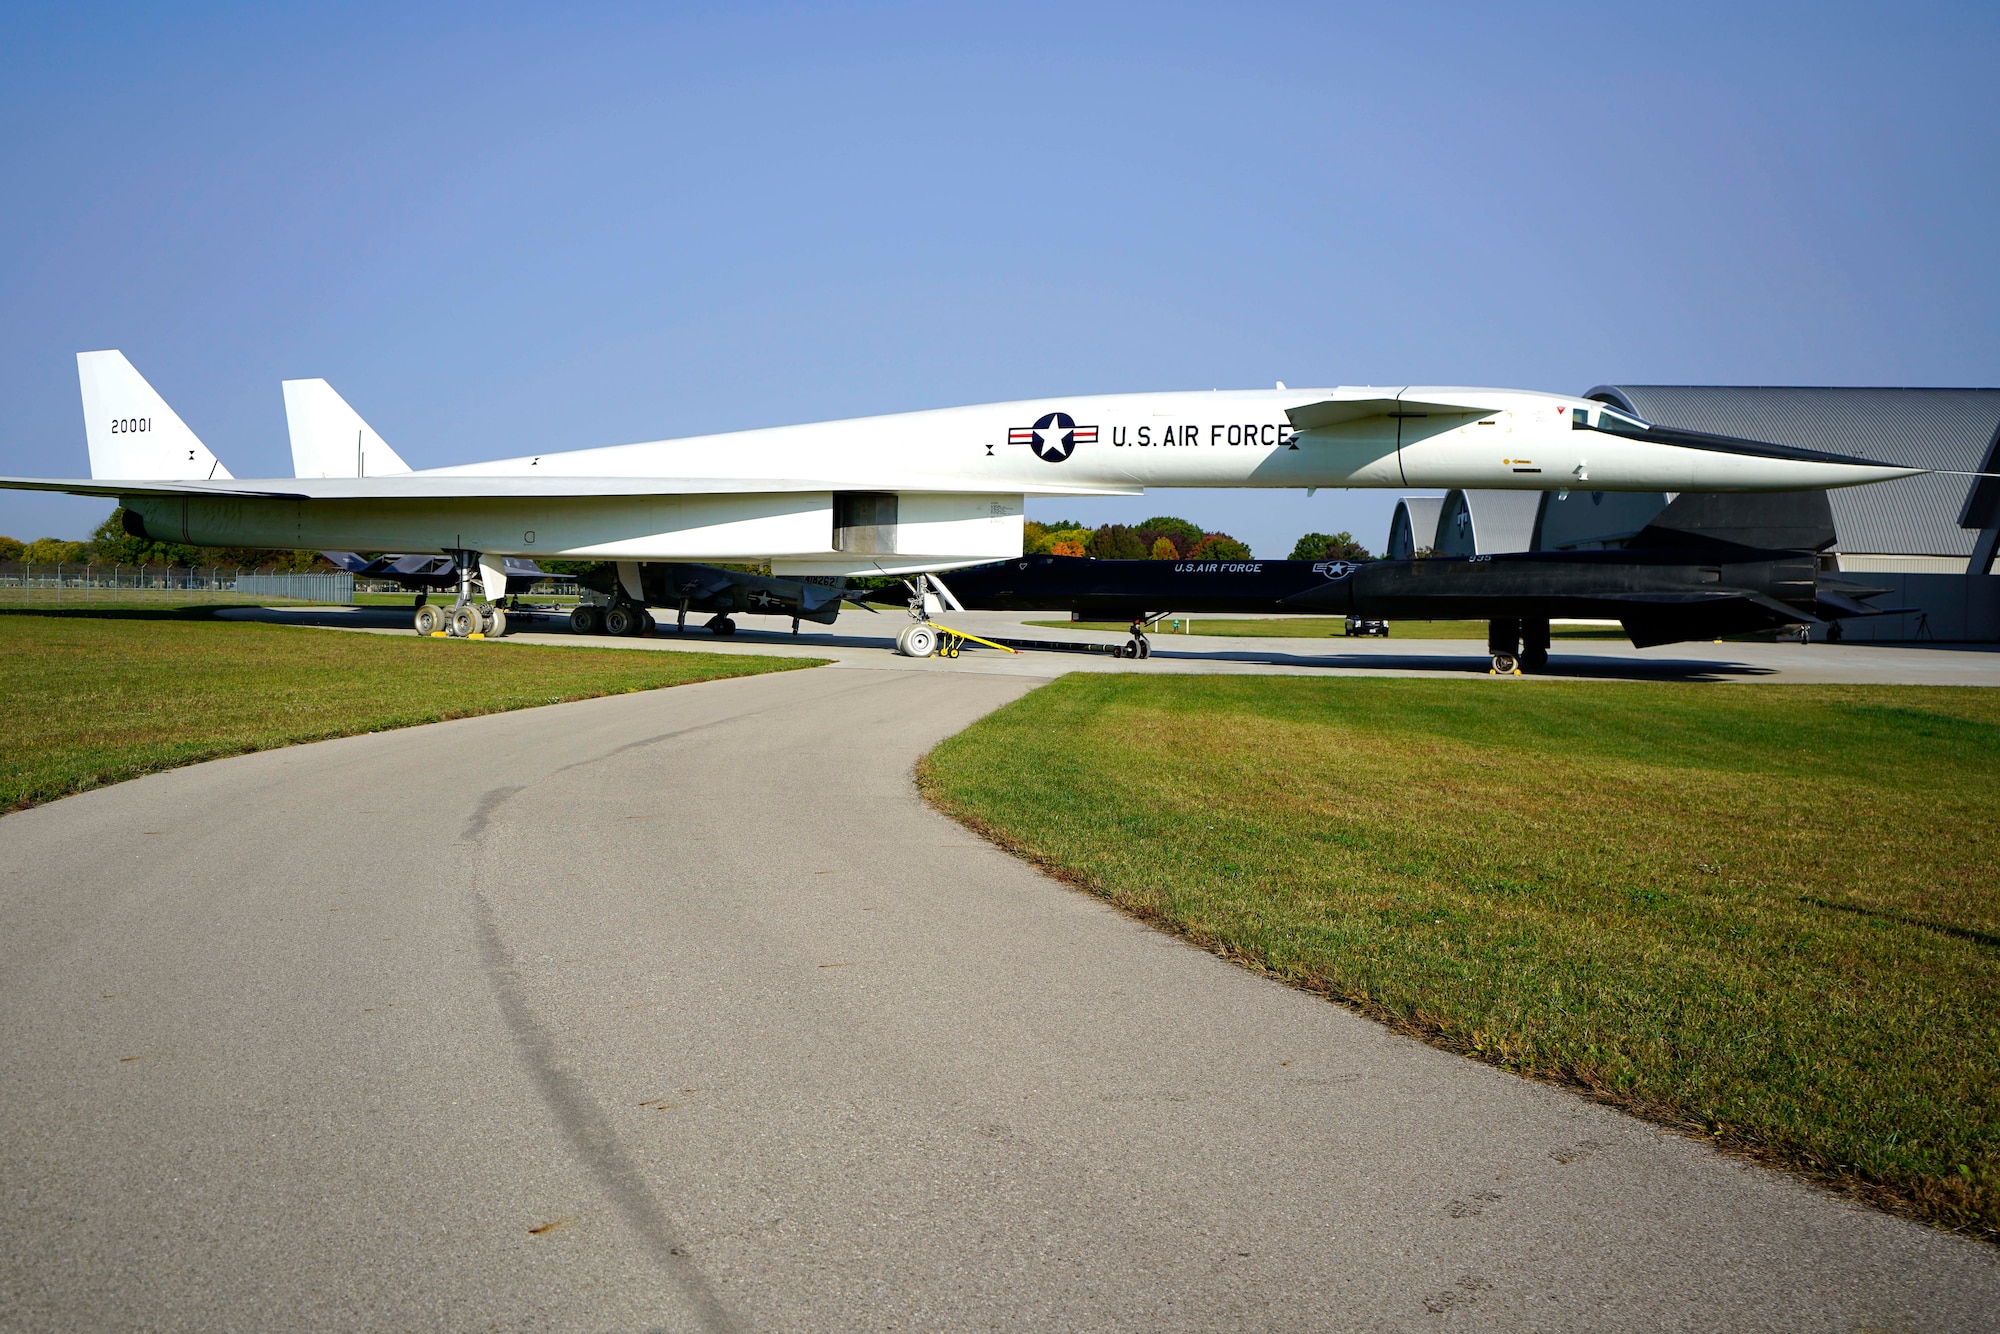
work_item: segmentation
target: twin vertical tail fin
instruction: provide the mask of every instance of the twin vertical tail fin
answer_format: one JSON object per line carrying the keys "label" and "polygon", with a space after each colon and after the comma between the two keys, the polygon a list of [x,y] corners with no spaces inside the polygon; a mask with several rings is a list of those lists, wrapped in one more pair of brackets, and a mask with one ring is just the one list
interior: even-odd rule
{"label": "twin vertical tail fin", "polygon": [[233,476],[118,350],[102,350],[76,354],[92,477],[101,480],[223,480]]}
{"label": "twin vertical tail fin", "polygon": [[287,380],[282,382],[296,478],[351,478],[408,473],[412,470],[324,379]]}
{"label": "twin vertical tail fin", "polygon": [[[102,350],[76,354],[92,477],[99,480],[189,481],[232,478],[231,474],[120,351]],[[411,469],[323,379],[285,381],[283,387],[296,477],[350,478],[408,473]]]}

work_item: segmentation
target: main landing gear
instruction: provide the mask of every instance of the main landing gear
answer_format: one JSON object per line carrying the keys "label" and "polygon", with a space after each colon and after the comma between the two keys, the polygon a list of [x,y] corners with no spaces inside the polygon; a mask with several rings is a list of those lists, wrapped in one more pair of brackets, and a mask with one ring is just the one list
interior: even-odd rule
{"label": "main landing gear", "polygon": [[493,603],[468,602],[447,608],[426,604],[417,608],[414,617],[414,628],[419,635],[430,637],[468,638],[501,638],[508,632],[508,617],[505,608]]}
{"label": "main landing gear", "polygon": [[605,606],[583,603],[572,610],[570,617],[570,627],[573,633],[586,635],[605,634],[623,637],[641,637],[653,634],[657,624],[650,612],[633,604],[620,602]]}
{"label": "main landing gear", "polygon": [[1540,671],[1547,666],[1551,641],[1550,622],[1544,619],[1497,619],[1489,622],[1488,650],[1492,655],[1491,675],[1520,675],[1525,671]]}
{"label": "main landing gear", "polygon": [[413,617],[413,626],[417,634],[427,637],[472,638],[501,638],[508,632],[508,614],[502,605],[476,597],[474,579],[479,569],[479,552],[453,551],[459,583],[456,599],[450,607],[429,604],[427,593],[418,597]]}

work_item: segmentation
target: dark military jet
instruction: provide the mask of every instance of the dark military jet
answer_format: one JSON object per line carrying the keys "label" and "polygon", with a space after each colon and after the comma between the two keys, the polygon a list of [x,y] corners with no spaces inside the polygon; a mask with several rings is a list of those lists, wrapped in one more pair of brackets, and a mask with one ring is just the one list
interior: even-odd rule
{"label": "dark military jet", "polygon": [[[355,577],[389,581],[415,592],[432,592],[458,589],[461,581],[456,560],[448,555],[416,554],[412,555],[384,554],[371,559],[354,552],[322,551],[321,555],[338,568],[353,573]],[[545,572],[531,560],[520,557],[504,557],[508,593],[524,591],[536,582],[568,579],[572,576]]]}
{"label": "dark military jet", "polygon": [[587,603],[572,614],[572,628],[582,633],[646,633],[653,621],[645,607],[676,607],[678,627],[684,632],[689,612],[710,616],[705,628],[717,635],[732,635],[737,627],[730,613],[755,613],[791,617],[795,634],[802,620],[831,625],[837,619],[844,587],[802,580],[777,578],[702,564],[671,562],[621,562],[603,564],[578,577],[579,586],[601,597],[601,604]]}
{"label": "dark military jet", "polygon": [[[1087,619],[1130,619],[1134,631],[1127,656],[1147,656],[1144,624],[1163,613],[1300,612],[1383,620],[1486,619],[1496,671],[1546,665],[1552,618],[1616,619],[1638,647],[1837,622],[1839,618],[1887,613],[1865,601],[1886,592],[1821,569],[1818,554],[1835,540],[1824,491],[1760,495],[1682,494],[1621,548],[1376,561],[1100,561],[1071,557],[1033,556],[960,570],[948,577],[951,591],[966,608],[1000,610],[1068,609]],[[897,596],[884,589],[875,600]]]}

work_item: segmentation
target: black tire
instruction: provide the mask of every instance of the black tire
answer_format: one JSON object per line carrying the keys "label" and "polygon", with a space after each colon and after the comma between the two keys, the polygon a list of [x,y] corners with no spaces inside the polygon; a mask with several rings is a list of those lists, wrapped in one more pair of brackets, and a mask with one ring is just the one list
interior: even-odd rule
{"label": "black tire", "polygon": [[1540,671],[1546,668],[1550,656],[1546,649],[1527,649],[1520,655],[1520,666],[1525,671]]}
{"label": "black tire", "polygon": [[716,635],[726,637],[734,634],[737,629],[735,622],[726,615],[719,615],[710,621],[706,628]]}
{"label": "black tire", "polygon": [[1141,660],[1150,658],[1151,649],[1150,640],[1141,635],[1137,640],[1138,650],[1138,656]]}
{"label": "black tire", "polygon": [[572,633],[587,635],[599,633],[602,625],[600,612],[597,607],[586,604],[577,606],[572,612],[570,619]]}
{"label": "black tire", "polygon": [[656,619],[650,611],[642,611],[640,627],[637,633],[643,636],[650,636],[655,633],[657,626]]}
{"label": "black tire", "polygon": [[637,616],[630,608],[623,606],[614,606],[606,609],[603,615],[604,629],[607,634],[619,637],[631,636],[639,623]]}

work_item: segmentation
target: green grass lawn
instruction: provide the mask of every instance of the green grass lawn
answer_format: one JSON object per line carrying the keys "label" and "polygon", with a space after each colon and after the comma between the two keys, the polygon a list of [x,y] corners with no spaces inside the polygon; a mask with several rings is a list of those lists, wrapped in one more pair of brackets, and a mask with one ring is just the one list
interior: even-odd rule
{"label": "green grass lawn", "polygon": [[315,740],[597,696],[814,665],[819,660],[520,645],[360,634],[213,619],[201,609],[58,613],[0,612],[0,812],[205,759]]}
{"label": "green grass lawn", "polygon": [[940,808],[1083,887],[1226,956],[1384,1019],[1403,1031],[1518,1072],[1569,1083],[1640,1114],[1795,1167],[1932,1222],[2000,1236],[2000,690],[1895,687],[1468,682],[1070,674],[945,741],[921,766],[921,786]]}
{"label": "green grass lawn", "polygon": [[[1191,620],[1193,635],[1272,637],[1344,637],[1344,617],[1301,617],[1274,619],[1236,619],[1195,615]],[[1489,631],[1485,621],[1396,621],[1389,624],[1390,637],[1416,639],[1473,639],[1484,642]],[[1623,630],[1614,626],[1575,626],[1553,625],[1551,639],[1626,639]],[[1038,620],[1023,623],[1039,627],[1128,632],[1129,622]],[[1179,633],[1163,623],[1148,632],[1154,639],[1165,641]]]}

